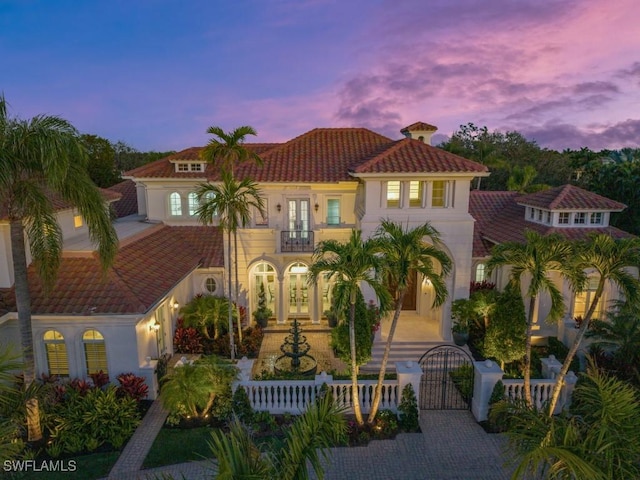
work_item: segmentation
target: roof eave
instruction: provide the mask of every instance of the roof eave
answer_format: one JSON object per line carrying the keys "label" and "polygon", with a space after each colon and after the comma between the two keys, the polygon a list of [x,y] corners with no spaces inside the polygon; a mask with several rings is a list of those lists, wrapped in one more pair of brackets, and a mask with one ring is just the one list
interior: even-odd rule
{"label": "roof eave", "polygon": [[490,172],[414,172],[358,172],[350,171],[349,175],[358,178],[386,178],[390,177],[401,178],[413,178],[417,176],[444,177],[464,177],[469,178],[482,177],[486,177],[490,176]]}

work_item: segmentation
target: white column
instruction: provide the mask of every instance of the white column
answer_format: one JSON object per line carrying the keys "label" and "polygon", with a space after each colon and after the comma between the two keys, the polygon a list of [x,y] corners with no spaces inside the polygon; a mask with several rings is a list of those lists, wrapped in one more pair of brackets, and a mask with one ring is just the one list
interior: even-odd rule
{"label": "white column", "polygon": [[419,364],[411,361],[396,363],[395,366],[397,374],[398,388],[398,405],[400,405],[402,398],[402,393],[404,388],[407,384],[411,384],[413,388],[416,398],[416,400],[419,404],[420,394],[420,388],[421,384],[422,370]]}
{"label": "white column", "polygon": [[474,362],[474,386],[472,404],[472,412],[477,421],[483,421],[488,418],[489,402],[490,397],[497,382],[503,378],[504,373],[496,363],[489,360],[482,362]]}

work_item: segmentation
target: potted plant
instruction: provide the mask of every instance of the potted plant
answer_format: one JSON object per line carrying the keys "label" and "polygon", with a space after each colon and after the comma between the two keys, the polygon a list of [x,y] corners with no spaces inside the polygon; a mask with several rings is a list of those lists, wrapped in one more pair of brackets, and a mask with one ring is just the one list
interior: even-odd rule
{"label": "potted plant", "polygon": [[452,304],[452,334],[455,345],[464,346],[468,342],[469,336],[469,327],[471,315],[473,314],[472,303],[469,299],[457,299]]}
{"label": "potted plant", "polygon": [[266,293],[265,295],[264,283],[263,285],[261,282],[258,294],[258,307],[253,313],[254,318],[256,322],[260,327],[265,328],[268,323],[268,319],[272,316],[273,312],[267,307]]}

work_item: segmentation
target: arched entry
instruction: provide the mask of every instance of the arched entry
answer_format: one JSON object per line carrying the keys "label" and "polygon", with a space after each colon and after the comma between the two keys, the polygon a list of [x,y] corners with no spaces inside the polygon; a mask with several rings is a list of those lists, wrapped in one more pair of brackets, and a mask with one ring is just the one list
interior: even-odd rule
{"label": "arched entry", "polygon": [[263,285],[267,302],[267,306],[273,313],[275,316],[277,309],[276,311],[278,289],[276,272],[273,266],[266,262],[260,262],[252,268],[251,285],[251,304],[254,311],[257,307],[258,303],[258,297],[261,285]]}
{"label": "arched entry", "polygon": [[306,264],[297,261],[288,268],[286,278],[286,287],[288,294],[288,301],[287,303],[288,315],[292,317],[297,316],[309,316],[310,311],[309,304],[309,288],[307,280],[308,268]]}
{"label": "arched entry", "polygon": [[464,349],[452,345],[441,345],[428,350],[419,361],[422,371],[419,405],[421,409],[442,410],[463,410],[470,409],[473,392],[473,359]]}

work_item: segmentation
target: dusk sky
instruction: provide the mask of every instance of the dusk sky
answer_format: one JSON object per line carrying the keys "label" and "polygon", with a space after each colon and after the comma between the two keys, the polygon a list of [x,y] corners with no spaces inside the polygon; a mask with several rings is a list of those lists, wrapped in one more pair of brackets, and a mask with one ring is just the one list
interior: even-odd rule
{"label": "dusk sky", "polygon": [[316,127],[363,126],[397,139],[401,128],[418,120],[437,125],[439,134],[448,135],[467,122],[503,131],[516,129],[542,146],[556,149],[588,147],[595,149],[640,146],[640,0],[317,0],[122,0],[97,1],[59,0],[0,0],[0,88],[10,105],[10,114],[26,119],[40,113],[58,115],[72,122],[82,132],[123,141],[140,150],[178,150],[207,143],[206,127],[214,124],[228,130],[248,123],[260,133],[253,141],[282,142]]}

